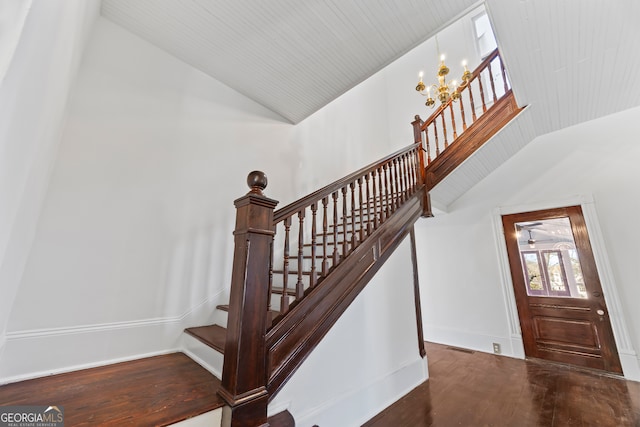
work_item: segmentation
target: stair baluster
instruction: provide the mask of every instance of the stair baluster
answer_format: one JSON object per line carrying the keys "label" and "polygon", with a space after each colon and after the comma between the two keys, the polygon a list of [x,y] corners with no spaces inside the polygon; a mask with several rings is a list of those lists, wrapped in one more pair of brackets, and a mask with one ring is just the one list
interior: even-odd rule
{"label": "stair baluster", "polygon": [[317,229],[316,231],[317,223],[317,202],[311,203],[312,220],[311,243],[311,265],[310,288],[315,288],[316,276],[317,273],[316,268],[316,263],[317,257],[316,252],[317,248],[316,237]]}
{"label": "stair baluster", "polygon": [[[471,73],[471,77],[458,88],[460,108],[458,113],[453,108],[453,97],[443,104],[424,122],[417,115],[412,123],[414,130],[414,141],[425,144],[426,170],[425,182],[428,190],[432,188],[467,158],[520,111],[515,102],[501,57],[497,49],[486,57],[478,67]],[[499,77],[503,79],[504,93],[497,93],[496,82]],[[449,147],[455,144],[468,144],[467,148],[455,150],[453,154]],[[471,112],[471,122],[467,122],[468,116],[464,106],[468,101]],[[435,156],[431,154],[430,139],[435,140]],[[496,66],[500,66],[500,73],[494,77],[493,71]],[[476,109],[475,100],[479,96],[482,105]],[[462,129],[458,129],[456,121],[462,120]],[[439,145],[443,141],[443,148]]]}

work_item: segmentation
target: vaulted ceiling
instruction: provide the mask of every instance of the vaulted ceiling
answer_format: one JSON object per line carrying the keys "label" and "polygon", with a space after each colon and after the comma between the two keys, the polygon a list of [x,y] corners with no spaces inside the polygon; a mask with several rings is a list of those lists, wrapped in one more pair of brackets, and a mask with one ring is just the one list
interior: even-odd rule
{"label": "vaulted ceiling", "polygon": [[299,122],[430,37],[438,30],[468,10],[477,0],[428,1],[424,0],[203,0],[102,0],[102,15],[277,113],[292,123]]}
{"label": "vaulted ceiling", "polygon": [[[102,0],[102,12],[104,16],[279,114],[287,120],[296,123],[307,117],[411,49],[480,3],[476,0],[268,0]],[[519,105],[542,105],[534,120],[539,131],[543,133],[625,109],[640,104],[640,80],[634,75],[640,67],[640,24],[640,2],[636,0],[519,0],[486,0],[486,4]]]}
{"label": "vaulted ceiling", "polygon": [[[268,0],[102,0],[102,12],[104,16],[279,114],[286,120],[296,124],[482,3],[475,0]],[[472,157],[432,191],[432,199],[445,207],[537,136],[640,105],[640,80],[635,76],[640,67],[640,0],[485,0],[485,4],[519,105],[529,108],[495,137],[500,142]]]}

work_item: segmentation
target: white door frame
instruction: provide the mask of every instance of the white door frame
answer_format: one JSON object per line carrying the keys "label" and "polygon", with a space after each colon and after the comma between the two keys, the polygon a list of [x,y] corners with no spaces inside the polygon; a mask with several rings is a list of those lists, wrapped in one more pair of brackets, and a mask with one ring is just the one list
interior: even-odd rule
{"label": "white door frame", "polygon": [[579,205],[582,209],[606,303],[617,348],[625,378],[640,382],[640,363],[638,357],[631,344],[627,326],[610,262],[608,258],[602,233],[598,219],[593,196],[589,195],[579,195],[563,199],[497,207],[493,210],[492,219],[497,253],[500,266],[500,271],[503,295],[507,312],[507,319],[511,337],[512,353],[515,357],[525,358],[521,331],[509,264],[503,227],[501,217],[505,215]]}

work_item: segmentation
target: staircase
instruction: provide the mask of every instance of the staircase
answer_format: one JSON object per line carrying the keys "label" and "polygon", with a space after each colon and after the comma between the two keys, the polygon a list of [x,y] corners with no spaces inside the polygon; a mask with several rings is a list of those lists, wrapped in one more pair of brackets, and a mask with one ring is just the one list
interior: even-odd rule
{"label": "staircase", "polygon": [[223,426],[262,426],[267,422],[267,405],[413,227],[419,217],[432,217],[428,193],[522,110],[516,104],[497,49],[475,71],[460,92],[458,107],[455,111],[452,99],[441,105],[425,123],[417,116],[413,123],[415,143],[279,210],[274,210],[277,203],[263,194],[268,182],[262,172],[253,172],[248,176],[249,193],[235,202],[238,211],[235,235],[236,247],[229,305],[218,305],[215,324],[185,329],[190,341],[187,346],[218,375],[222,374],[222,387],[219,393],[228,404],[223,420]]}
{"label": "staircase", "polygon": [[[398,151],[276,211],[277,201],[266,197],[267,178],[262,172],[251,172],[247,180],[250,191],[236,201],[235,245],[229,304],[217,306],[213,324],[186,328],[183,339],[185,351],[222,381],[217,393],[224,401],[221,424],[226,427],[292,426],[296,423],[287,411],[267,418],[268,405],[408,234],[414,246],[413,225],[419,218],[432,216],[429,192],[519,113],[499,55],[496,50],[473,73],[460,92],[456,108],[451,100],[441,105],[426,122],[417,117],[413,123],[415,143]],[[412,258],[420,356],[425,355],[422,331],[414,247]]]}
{"label": "staircase", "polygon": [[[236,241],[230,303],[217,308],[217,324],[189,328],[185,331],[188,336],[187,348],[201,360],[206,360],[212,373],[222,373],[223,383],[220,393],[232,410],[247,411],[252,422],[229,425],[262,425],[266,420],[266,405],[318,343],[412,228],[418,217],[430,215],[424,185],[422,157],[418,143],[401,150],[275,212],[276,202],[263,195],[267,183],[264,174],[254,171],[248,177],[249,193],[235,202],[238,210],[235,235]],[[243,378],[245,366],[255,367],[256,376]],[[238,383],[230,384],[225,378],[235,379]]]}

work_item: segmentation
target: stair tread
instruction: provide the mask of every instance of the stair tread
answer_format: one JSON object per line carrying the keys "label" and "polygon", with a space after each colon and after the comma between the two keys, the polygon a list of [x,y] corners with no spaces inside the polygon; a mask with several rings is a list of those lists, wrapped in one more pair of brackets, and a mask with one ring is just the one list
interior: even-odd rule
{"label": "stair tread", "polygon": [[185,332],[207,345],[224,354],[224,350],[226,339],[226,328],[216,324],[197,327],[186,328]]}
{"label": "stair tread", "polygon": [[[219,305],[215,308],[228,312],[229,310],[229,305],[227,304],[221,304],[223,305]],[[273,317],[274,317],[280,314],[280,312],[275,310],[270,310],[271,313]]]}

